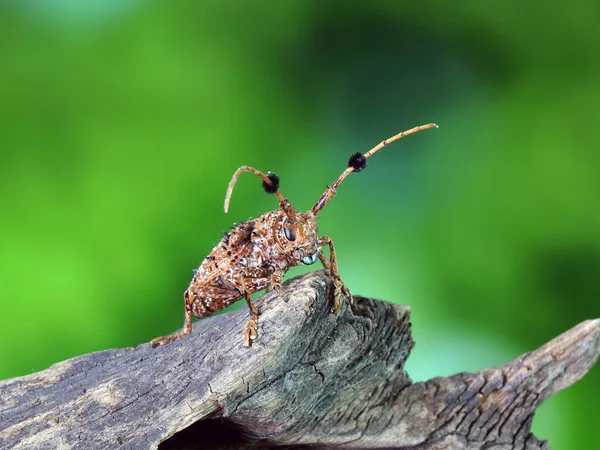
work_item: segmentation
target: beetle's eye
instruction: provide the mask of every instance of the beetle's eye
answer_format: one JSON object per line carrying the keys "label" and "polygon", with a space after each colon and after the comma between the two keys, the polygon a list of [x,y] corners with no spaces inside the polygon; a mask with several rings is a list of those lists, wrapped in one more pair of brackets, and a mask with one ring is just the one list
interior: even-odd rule
{"label": "beetle's eye", "polygon": [[289,241],[295,241],[296,239],[296,235],[294,231],[290,228],[284,225],[284,233],[286,237]]}

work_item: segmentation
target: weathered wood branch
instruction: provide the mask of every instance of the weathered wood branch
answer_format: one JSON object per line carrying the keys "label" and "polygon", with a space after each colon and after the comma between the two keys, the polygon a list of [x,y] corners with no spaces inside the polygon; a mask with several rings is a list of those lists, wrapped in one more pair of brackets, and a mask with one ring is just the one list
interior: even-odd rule
{"label": "weathered wood branch", "polygon": [[257,302],[261,313],[258,339],[251,348],[243,348],[241,333],[248,315],[246,308],[198,322],[190,336],[154,350],[147,343],[134,348],[109,350],[73,358],[41,372],[0,382],[0,448],[25,449],[74,448],[88,449],[123,448],[287,448],[325,448],[336,444],[346,448],[460,449],[546,449],[550,446],[529,433],[535,409],[548,397],[578,380],[594,365],[600,351],[600,321],[585,321],[537,350],[501,367],[413,384],[402,368],[413,346],[408,308],[357,296],[353,305],[345,303],[338,315],[331,315],[332,284],[322,271],[286,282],[283,291],[286,302],[270,292]]}

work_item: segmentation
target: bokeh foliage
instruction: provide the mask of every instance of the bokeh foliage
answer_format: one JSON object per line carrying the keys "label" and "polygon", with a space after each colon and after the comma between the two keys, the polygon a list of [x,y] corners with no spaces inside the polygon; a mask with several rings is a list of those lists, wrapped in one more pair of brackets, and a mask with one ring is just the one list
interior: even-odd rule
{"label": "bokeh foliage", "polygon": [[[600,4],[593,0],[547,4],[516,2],[325,2],[300,0],[252,2],[112,1],[0,1],[0,341],[0,378],[23,375],[78,354],[119,346],[134,346],[180,327],[183,318],[182,295],[194,269],[231,224],[277,207],[249,174],[239,182],[228,216],[221,211],[225,187],[233,171],[243,163],[280,174],[283,193],[300,209],[307,210],[342,169],[348,156],[406,128],[435,120],[442,128],[409,137],[375,156],[366,171],[350,177],[321,216],[320,230],[334,239],[344,279],[353,292],[411,304],[417,346],[408,368],[415,379],[500,364],[534,348],[582,320],[600,316],[600,130],[597,110],[600,103]],[[534,422],[534,430],[557,449],[600,448],[600,423],[595,410],[600,394],[600,371],[596,368],[588,377],[544,405]]]}

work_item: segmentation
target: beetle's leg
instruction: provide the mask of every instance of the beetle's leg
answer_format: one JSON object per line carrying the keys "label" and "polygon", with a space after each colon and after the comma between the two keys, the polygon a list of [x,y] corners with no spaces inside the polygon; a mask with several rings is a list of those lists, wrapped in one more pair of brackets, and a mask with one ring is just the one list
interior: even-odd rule
{"label": "beetle's leg", "polygon": [[[333,312],[334,314],[338,312],[341,306],[341,299],[342,293],[347,296],[348,296],[352,302],[352,296],[349,290],[344,284],[338,271],[337,260],[333,243],[328,236],[324,236],[319,239],[318,243],[319,249],[319,258],[323,265],[330,273],[335,286],[334,297],[334,303]],[[328,261],[321,248],[327,245],[329,246],[329,259]]]}
{"label": "beetle's leg", "polygon": [[278,269],[276,269],[271,275],[271,286],[275,292],[280,293],[281,289],[281,283],[283,280],[283,271]]}
{"label": "beetle's leg", "polygon": [[252,301],[250,296],[251,292],[246,284],[245,279],[246,275],[244,272],[240,272],[233,280],[221,280],[229,289],[234,290],[238,293],[234,301],[242,298],[239,296],[240,292],[245,299],[250,310],[250,317],[247,322],[243,332],[244,344],[245,347],[249,347],[253,340],[257,339],[258,319],[259,314],[258,310]]}
{"label": "beetle's leg", "polygon": [[152,340],[151,344],[153,348],[173,341],[191,333],[192,327],[192,303],[193,301],[189,293],[189,289],[184,293],[185,311],[184,326],[182,330],[174,334],[169,336],[159,337]]}
{"label": "beetle's leg", "polygon": [[256,339],[258,334],[258,319],[259,313],[257,308],[252,301],[250,294],[245,284],[243,275],[240,280],[241,286],[243,293],[245,299],[247,303],[250,310],[250,317],[247,322],[243,332],[244,344],[245,347],[251,347],[252,341]]}
{"label": "beetle's leg", "polygon": [[271,283],[270,283],[274,290],[279,293],[281,287],[283,276],[283,274],[281,270],[276,270],[272,273],[271,278]]}
{"label": "beetle's leg", "polygon": [[285,272],[284,271],[280,269],[276,269],[271,275],[271,279],[270,284],[275,292],[281,297],[282,297],[284,301],[288,301],[285,297],[281,295],[281,289],[283,277]]}
{"label": "beetle's leg", "polygon": [[331,265],[329,261],[322,250],[323,249],[319,249],[318,254],[318,256],[323,266],[326,270],[331,270]]}

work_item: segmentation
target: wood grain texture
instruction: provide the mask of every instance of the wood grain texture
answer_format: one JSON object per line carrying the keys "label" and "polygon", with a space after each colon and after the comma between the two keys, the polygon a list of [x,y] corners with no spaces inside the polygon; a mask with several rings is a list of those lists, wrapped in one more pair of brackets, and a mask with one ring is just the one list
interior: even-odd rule
{"label": "wood grain texture", "polygon": [[0,449],[96,449],[115,448],[140,449],[329,448],[335,444],[343,448],[458,449],[549,449],[549,444],[532,436],[529,429],[536,409],[546,398],[576,382],[593,366],[600,352],[600,320],[586,321],[538,349],[500,367],[412,384],[403,367],[413,347],[409,308],[380,301],[356,296],[353,306],[345,302],[337,315],[331,314],[333,286],[322,270],[290,281],[282,286],[287,302],[270,292],[256,301],[260,311],[259,338],[251,348],[243,348],[241,334],[248,316],[247,308],[197,322],[190,336],[153,350],[148,343],[134,348],[109,350],[80,356],[57,364],[42,372],[0,382]]}

